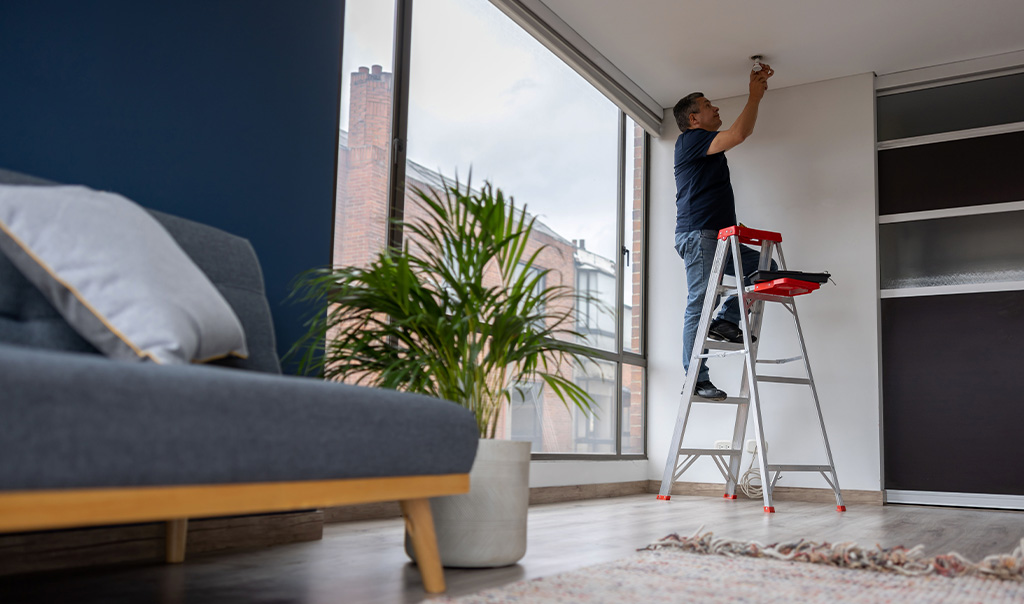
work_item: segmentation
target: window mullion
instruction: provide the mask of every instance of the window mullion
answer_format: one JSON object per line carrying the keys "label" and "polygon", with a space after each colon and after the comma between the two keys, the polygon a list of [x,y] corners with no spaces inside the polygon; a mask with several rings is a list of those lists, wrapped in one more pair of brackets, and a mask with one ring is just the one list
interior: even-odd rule
{"label": "window mullion", "polygon": [[413,9],[413,0],[396,0],[395,34],[394,39],[394,82],[392,120],[391,161],[389,180],[388,211],[389,220],[388,230],[388,246],[395,249],[402,249],[402,228],[395,222],[404,218],[405,209],[406,170],[410,79]]}
{"label": "window mullion", "polygon": [[624,297],[623,288],[625,277],[623,257],[624,245],[625,210],[626,160],[625,144],[626,140],[626,114],[620,110],[618,129],[618,155],[616,231],[616,247],[617,253],[616,266],[614,319],[615,323],[615,349],[620,358],[615,365],[615,389],[614,393],[615,417],[615,455],[622,455],[622,412],[623,408],[622,393],[622,369],[621,356],[623,349],[623,318]]}

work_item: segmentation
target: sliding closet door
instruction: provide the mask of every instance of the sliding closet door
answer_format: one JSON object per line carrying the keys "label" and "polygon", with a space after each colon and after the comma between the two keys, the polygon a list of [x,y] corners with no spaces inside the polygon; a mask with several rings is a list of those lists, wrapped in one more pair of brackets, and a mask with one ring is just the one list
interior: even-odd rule
{"label": "sliding closet door", "polygon": [[882,329],[884,462],[885,486],[889,502],[926,503],[1024,508],[1024,458],[1019,447],[1024,424],[1024,204],[1024,103],[1024,73],[883,96],[878,98],[879,251]]}

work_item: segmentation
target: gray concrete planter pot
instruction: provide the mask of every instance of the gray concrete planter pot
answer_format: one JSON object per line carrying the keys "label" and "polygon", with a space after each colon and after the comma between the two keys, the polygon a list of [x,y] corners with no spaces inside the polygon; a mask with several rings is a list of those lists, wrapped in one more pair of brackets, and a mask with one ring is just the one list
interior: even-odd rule
{"label": "gray concrete planter pot", "polygon": [[[529,472],[531,443],[505,440],[481,439],[475,461],[470,473],[470,492],[466,494],[430,499],[442,564],[447,567],[497,567],[515,564],[525,554],[527,543],[527,514],[529,498]],[[406,552],[414,559],[408,535],[406,541]]]}

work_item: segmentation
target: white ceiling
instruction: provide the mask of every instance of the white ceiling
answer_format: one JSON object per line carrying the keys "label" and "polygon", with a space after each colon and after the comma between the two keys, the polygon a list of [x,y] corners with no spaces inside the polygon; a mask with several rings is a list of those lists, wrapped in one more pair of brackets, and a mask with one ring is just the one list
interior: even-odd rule
{"label": "white ceiling", "polygon": [[768,2],[726,0],[542,0],[546,5],[661,105],[670,108],[680,97],[698,89],[714,100],[746,93],[751,54],[763,54],[776,71],[769,87],[786,87],[868,72],[883,74],[1024,50],[1024,0],[775,0]]}

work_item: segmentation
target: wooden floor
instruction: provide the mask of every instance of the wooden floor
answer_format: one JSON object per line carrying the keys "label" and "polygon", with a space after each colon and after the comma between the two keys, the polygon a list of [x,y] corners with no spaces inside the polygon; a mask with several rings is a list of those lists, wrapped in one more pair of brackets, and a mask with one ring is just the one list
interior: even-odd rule
{"label": "wooden floor", "polygon": [[[834,505],[776,501],[777,514],[763,514],[760,501],[674,496],[670,502],[657,501],[654,494],[533,506],[530,510],[528,552],[519,564],[503,569],[447,570],[448,595],[459,596],[521,579],[539,577],[630,556],[635,550],[672,532],[690,534],[702,526],[718,535],[769,543],[797,537],[820,541],[853,541],[866,546],[924,545],[928,555],[956,551],[974,560],[988,554],[1012,551],[1024,536],[1024,512],[1013,512],[908,506],[852,506],[846,513],[835,512]],[[402,548],[403,530],[402,520],[377,520],[327,525],[323,541],[281,546],[244,553],[200,556],[175,566],[155,565],[29,575],[0,579],[0,602],[6,604],[68,602],[140,602],[166,604],[218,603],[335,604],[419,602],[425,598],[415,566],[409,563]]]}

